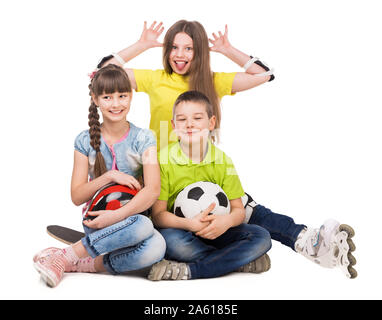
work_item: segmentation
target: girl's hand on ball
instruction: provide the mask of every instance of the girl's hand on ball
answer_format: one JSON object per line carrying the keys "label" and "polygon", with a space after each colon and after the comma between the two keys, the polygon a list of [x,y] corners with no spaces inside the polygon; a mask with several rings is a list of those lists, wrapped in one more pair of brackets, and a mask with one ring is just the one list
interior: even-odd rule
{"label": "girl's hand on ball", "polygon": [[134,178],[134,177],[117,170],[110,170],[112,171],[108,171],[109,176],[112,181],[118,184],[127,186],[132,189],[138,190],[138,192],[142,188],[140,184],[137,179]]}
{"label": "girl's hand on ball", "polygon": [[83,223],[86,226],[93,229],[101,229],[116,223],[120,221],[120,218],[117,213],[116,210],[101,210],[97,211],[88,211],[88,215],[97,217],[92,220],[84,220]]}

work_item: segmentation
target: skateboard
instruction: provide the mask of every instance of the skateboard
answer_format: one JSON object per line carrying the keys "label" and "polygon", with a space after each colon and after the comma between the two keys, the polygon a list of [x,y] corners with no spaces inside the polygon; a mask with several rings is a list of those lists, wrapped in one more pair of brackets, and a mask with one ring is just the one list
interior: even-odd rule
{"label": "skateboard", "polygon": [[76,230],[61,226],[57,225],[48,225],[46,229],[49,235],[57,240],[69,245],[75,243],[85,236],[85,234]]}

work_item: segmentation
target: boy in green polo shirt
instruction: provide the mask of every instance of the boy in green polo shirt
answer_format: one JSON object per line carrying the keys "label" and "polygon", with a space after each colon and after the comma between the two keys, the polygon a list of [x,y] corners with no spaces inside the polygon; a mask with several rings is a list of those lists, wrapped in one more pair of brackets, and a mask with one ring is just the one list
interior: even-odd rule
{"label": "boy in green polo shirt", "polygon": [[198,181],[209,181],[221,186],[229,199],[236,199],[240,198],[244,195],[244,191],[242,187],[234,166],[230,158],[222,151],[216,147],[208,139],[206,154],[202,161],[198,163],[191,160],[182,150],[180,143],[175,143],[165,148],[159,153],[161,172],[161,192],[159,200],[167,201],[167,207],[168,211],[172,211],[173,205],[178,194],[182,190],[187,186]]}
{"label": "boy in green polo shirt", "polygon": [[[352,228],[333,219],[329,219],[318,229],[308,228],[304,225],[296,224],[291,217],[275,213],[260,204],[251,203],[252,210],[244,220],[244,211],[240,197],[244,195],[241,184],[231,160],[209,140],[209,133],[214,129],[215,119],[207,98],[203,94],[194,91],[181,94],[174,105],[172,125],[180,141],[163,149],[159,154],[161,173],[161,195],[153,207],[153,220],[166,240],[166,258],[186,263],[163,260],[154,265],[149,275],[150,280],[214,277],[233,271],[240,265],[240,271],[259,272],[268,270],[270,266],[269,257],[264,253],[270,248],[269,233],[272,239],[279,241],[305,257],[323,267],[332,268],[338,267],[350,278],[354,278],[358,275],[353,265],[357,262],[351,252],[356,248],[351,238],[355,235]],[[213,209],[212,205],[192,219],[181,218],[171,213],[176,196],[185,186],[198,181],[209,181],[220,185],[227,195],[231,205],[231,213],[226,215],[208,215]],[[245,233],[251,237],[247,247],[240,242]],[[261,227],[257,229],[246,229],[246,226]],[[244,221],[249,224],[240,224]]]}
{"label": "boy in green polo shirt", "polygon": [[[162,149],[158,155],[161,169],[161,193],[158,200],[152,208],[152,215],[153,221],[166,240],[166,258],[176,261],[163,260],[152,267],[149,276],[149,280],[184,279],[191,279],[216,277],[236,270],[259,273],[270,269],[270,259],[265,253],[271,248],[271,239],[268,231],[258,225],[243,224],[245,217],[245,212],[241,199],[244,194],[238,175],[230,158],[222,151],[213,145],[209,138],[209,133],[214,129],[215,121],[211,106],[207,98],[201,92],[189,91],[180,95],[174,105],[173,118],[173,124],[174,130],[179,137],[179,141]],[[192,219],[179,217],[172,213],[172,208],[178,193],[186,186],[197,181],[208,181],[218,184],[225,192],[230,202],[231,208],[230,214],[222,215],[207,215],[214,209],[214,203]]]}

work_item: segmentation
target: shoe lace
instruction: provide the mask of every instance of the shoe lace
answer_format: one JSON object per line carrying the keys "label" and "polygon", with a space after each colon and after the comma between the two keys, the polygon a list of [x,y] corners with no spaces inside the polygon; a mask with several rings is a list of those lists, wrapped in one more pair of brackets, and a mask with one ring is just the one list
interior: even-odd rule
{"label": "shoe lace", "polygon": [[163,276],[162,275],[162,279],[167,280],[171,278],[173,280],[178,280],[182,279],[185,274],[186,265],[182,263],[171,262],[170,261],[166,267],[166,270]]}
{"label": "shoe lace", "polygon": [[65,271],[65,267],[63,262],[58,259],[54,259],[52,262],[52,265],[57,269],[58,269],[59,272],[62,273]]}
{"label": "shoe lace", "polygon": [[165,261],[163,259],[161,263],[160,261],[161,267],[158,263],[158,267],[163,268],[164,268],[164,272],[160,278],[163,280],[170,280],[168,279],[174,280],[178,280],[187,279],[188,277],[188,269],[186,264],[184,263],[177,262],[173,261]]}
{"label": "shoe lace", "polygon": [[43,263],[50,263],[51,267],[56,269],[61,273],[63,273],[65,270],[65,263],[63,259],[62,255],[56,253],[56,254],[53,253],[39,259]]}
{"label": "shoe lace", "polygon": [[320,231],[319,233],[320,229],[310,229],[312,230],[307,230],[303,235],[300,241],[302,245],[302,251],[311,256],[315,256],[319,248],[320,240],[320,235],[319,237]]}

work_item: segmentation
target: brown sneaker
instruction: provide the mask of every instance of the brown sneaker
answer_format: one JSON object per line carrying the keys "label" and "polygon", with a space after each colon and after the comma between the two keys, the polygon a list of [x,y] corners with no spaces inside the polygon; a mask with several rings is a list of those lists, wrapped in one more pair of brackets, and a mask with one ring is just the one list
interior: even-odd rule
{"label": "brown sneaker", "polygon": [[260,273],[268,271],[270,269],[271,265],[270,257],[266,254],[265,254],[253,261],[241,267],[237,270],[237,272],[256,273]]}
{"label": "brown sneaker", "polygon": [[157,263],[152,266],[147,279],[154,281],[165,280],[188,280],[190,275],[188,267],[186,263],[177,262],[164,259]]}

